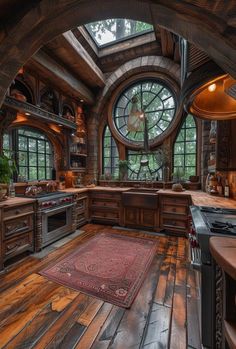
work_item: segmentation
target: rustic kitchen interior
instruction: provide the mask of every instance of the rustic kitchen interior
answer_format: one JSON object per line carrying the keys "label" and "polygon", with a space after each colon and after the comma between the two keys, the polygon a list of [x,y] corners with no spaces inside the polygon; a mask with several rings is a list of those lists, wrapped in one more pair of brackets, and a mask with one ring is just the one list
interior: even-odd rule
{"label": "rustic kitchen interior", "polygon": [[0,348],[125,349],[195,349],[236,348],[236,137],[236,3],[232,0],[174,1],[106,1],[38,0],[34,1],[0,0],[0,265]]}

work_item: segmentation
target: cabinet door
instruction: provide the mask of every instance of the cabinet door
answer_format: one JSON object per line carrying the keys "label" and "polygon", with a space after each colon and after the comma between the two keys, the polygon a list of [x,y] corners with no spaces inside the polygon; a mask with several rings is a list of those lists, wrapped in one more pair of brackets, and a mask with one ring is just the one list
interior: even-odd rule
{"label": "cabinet door", "polygon": [[140,225],[139,213],[139,209],[137,208],[127,208],[127,206],[124,210],[124,224],[127,225]]}
{"label": "cabinet door", "polygon": [[157,215],[156,210],[151,210],[141,209],[140,212],[140,225],[145,227],[149,227],[153,229],[156,225],[156,217]]}

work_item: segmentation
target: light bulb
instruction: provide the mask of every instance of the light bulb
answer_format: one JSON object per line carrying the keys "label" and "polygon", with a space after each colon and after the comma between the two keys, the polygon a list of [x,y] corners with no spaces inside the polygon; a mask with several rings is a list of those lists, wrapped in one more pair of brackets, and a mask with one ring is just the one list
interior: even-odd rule
{"label": "light bulb", "polygon": [[214,83],[208,86],[208,91],[210,92],[214,92],[216,89],[216,84]]}

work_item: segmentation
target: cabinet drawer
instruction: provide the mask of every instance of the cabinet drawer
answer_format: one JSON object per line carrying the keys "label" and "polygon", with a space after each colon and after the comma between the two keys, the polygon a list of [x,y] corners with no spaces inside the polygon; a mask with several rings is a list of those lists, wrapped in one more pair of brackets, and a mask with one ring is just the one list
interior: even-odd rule
{"label": "cabinet drawer", "polygon": [[165,216],[161,217],[161,227],[164,228],[172,230],[171,229],[186,231],[188,228],[188,220],[183,220],[177,219],[170,217],[163,217]]}
{"label": "cabinet drawer", "polygon": [[31,203],[30,205],[25,205],[12,208],[5,208],[4,211],[3,215],[4,219],[12,218],[16,218],[18,216],[23,215],[25,214],[34,212],[34,207]]}
{"label": "cabinet drawer", "polygon": [[83,198],[85,199],[81,199],[77,200],[76,205],[76,209],[79,210],[85,210],[87,206],[87,198]]}
{"label": "cabinet drawer", "polygon": [[162,206],[162,212],[165,213],[181,215],[187,215],[189,210],[188,205],[177,205],[165,204],[165,202]]}
{"label": "cabinet drawer", "polygon": [[4,233],[3,238],[5,238],[6,239],[15,235],[27,232],[33,230],[33,216],[31,213],[30,215],[26,215],[22,217],[20,217],[13,219],[5,220],[3,223],[4,229]]}
{"label": "cabinet drawer", "polygon": [[30,250],[28,251],[33,251],[33,232],[29,232],[27,233],[17,237],[6,240],[3,242],[3,246],[4,258],[5,260],[10,258],[25,251]]}
{"label": "cabinet drawer", "polygon": [[173,205],[188,205],[189,203],[189,198],[187,197],[183,197],[167,196],[162,196],[161,200],[163,201],[160,201],[164,204]]}
{"label": "cabinet drawer", "polygon": [[84,224],[87,220],[85,213],[81,213],[77,215],[76,221],[78,226]]}
{"label": "cabinet drawer", "polygon": [[93,219],[116,220],[118,220],[120,216],[118,210],[117,212],[111,211],[113,212],[94,210],[92,210],[91,217]]}
{"label": "cabinet drawer", "polygon": [[101,207],[118,208],[120,207],[120,202],[118,201],[114,201],[114,198],[110,200],[94,198],[92,198],[91,201],[91,205],[94,206]]}
{"label": "cabinet drawer", "polygon": [[120,193],[104,192],[94,192],[90,194],[91,199],[95,198],[108,199],[117,200],[121,200],[121,195]]}

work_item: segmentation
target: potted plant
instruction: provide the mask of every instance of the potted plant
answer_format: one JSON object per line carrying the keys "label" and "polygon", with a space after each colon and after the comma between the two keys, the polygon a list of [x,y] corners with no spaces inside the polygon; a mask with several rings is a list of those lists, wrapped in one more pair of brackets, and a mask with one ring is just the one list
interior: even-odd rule
{"label": "potted plant", "polygon": [[13,174],[16,169],[14,162],[8,157],[5,155],[1,154],[0,157],[0,202],[6,195],[8,190],[8,186],[13,176]]}
{"label": "potted plant", "polygon": [[176,169],[172,175],[173,179],[174,183],[175,182],[172,186],[172,190],[174,191],[178,191],[179,192],[183,191],[183,188],[181,182],[182,180],[183,182],[185,173],[183,168],[181,167],[176,167]]}
{"label": "potted plant", "polygon": [[127,180],[128,174],[128,161],[126,160],[119,160],[119,179],[122,180]]}

